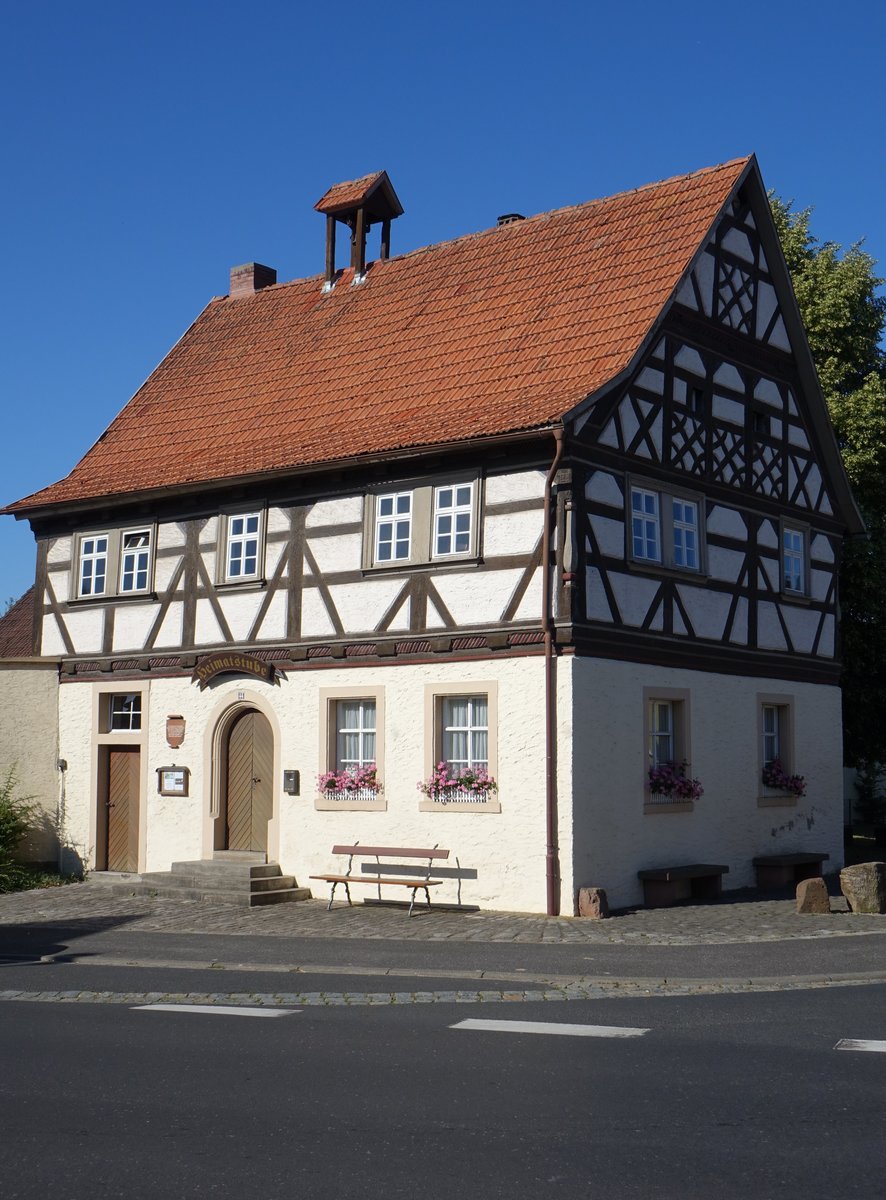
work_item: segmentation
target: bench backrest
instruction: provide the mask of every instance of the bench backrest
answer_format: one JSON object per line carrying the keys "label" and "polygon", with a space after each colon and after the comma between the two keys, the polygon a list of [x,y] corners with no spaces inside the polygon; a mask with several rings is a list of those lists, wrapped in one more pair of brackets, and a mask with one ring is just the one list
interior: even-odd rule
{"label": "bench backrest", "polygon": [[365,856],[399,858],[441,859],[448,859],[450,853],[449,849],[429,848],[378,847],[356,844],[352,845],[333,845],[331,853],[360,857]]}

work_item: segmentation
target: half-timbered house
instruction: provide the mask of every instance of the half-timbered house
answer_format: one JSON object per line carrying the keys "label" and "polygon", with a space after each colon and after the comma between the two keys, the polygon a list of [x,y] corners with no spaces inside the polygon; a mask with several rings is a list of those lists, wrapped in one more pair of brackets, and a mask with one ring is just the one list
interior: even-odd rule
{"label": "half-timbered house", "polygon": [[[66,765],[67,823],[97,870],[160,870],[225,849],[263,852],[300,880],[329,868],[332,843],[449,847],[454,865],[439,899],[494,908],[571,913],[580,885],[604,886],[615,906],[641,902],[638,870],[697,861],[729,865],[728,886],[751,885],[755,855],[815,850],[841,863],[841,763],[837,575],[843,539],[862,530],[827,416],[755,160],[749,158],[529,219],[511,214],[479,234],[392,257],[391,225],[403,209],[385,172],[330,189],[316,207],[326,218],[326,271],[286,284],[258,263],[233,269],[230,296],[214,299],[68,477],[4,510],[30,521],[38,543],[32,650],[59,665],[59,755]],[[337,268],[335,232],[345,230],[351,265]],[[379,257],[367,258],[371,227],[381,228]],[[468,771],[474,788],[445,786]]]}

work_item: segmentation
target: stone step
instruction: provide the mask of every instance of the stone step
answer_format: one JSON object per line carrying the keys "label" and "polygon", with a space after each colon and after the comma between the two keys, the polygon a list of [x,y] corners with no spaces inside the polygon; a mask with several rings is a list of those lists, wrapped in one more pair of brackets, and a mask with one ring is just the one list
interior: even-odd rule
{"label": "stone step", "polygon": [[244,890],[223,890],[181,886],[172,883],[141,880],[130,884],[116,882],[102,885],[114,894],[125,895],[145,895],[163,899],[171,899],[209,901],[243,907],[253,907],[312,899],[311,889],[302,887],[281,887],[254,893]]}
{"label": "stone step", "polygon": [[239,881],[247,882],[254,879],[278,876],[282,870],[278,863],[240,863],[227,861],[203,860],[172,862],[171,873],[177,875],[199,876],[208,880],[228,880],[233,887]]}
{"label": "stone step", "polygon": [[267,852],[248,851],[217,850],[213,852],[213,861],[222,862],[235,862],[244,863],[248,862],[257,863],[267,863]]}
{"label": "stone step", "polygon": [[142,874],[142,882],[154,887],[179,887],[203,891],[209,894],[239,891],[246,895],[271,890],[295,887],[295,878],[290,875],[283,875],[278,866],[273,874],[259,877],[232,878],[182,870],[146,873]]}

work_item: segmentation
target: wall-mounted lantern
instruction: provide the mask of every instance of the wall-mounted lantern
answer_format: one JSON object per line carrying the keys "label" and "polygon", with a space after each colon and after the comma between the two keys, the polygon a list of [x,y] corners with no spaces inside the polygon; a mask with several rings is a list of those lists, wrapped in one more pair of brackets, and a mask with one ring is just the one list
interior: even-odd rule
{"label": "wall-mounted lantern", "polygon": [[176,749],[180,747],[184,741],[186,725],[184,717],[180,715],[168,715],[166,725],[166,737],[168,745],[172,748]]}

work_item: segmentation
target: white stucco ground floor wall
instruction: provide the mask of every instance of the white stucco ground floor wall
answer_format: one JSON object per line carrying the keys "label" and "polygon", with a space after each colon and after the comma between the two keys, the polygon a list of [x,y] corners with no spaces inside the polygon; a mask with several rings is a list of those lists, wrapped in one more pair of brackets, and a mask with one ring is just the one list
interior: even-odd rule
{"label": "white stucco ground floor wall", "polygon": [[[106,745],[137,745],[140,757],[138,869],[167,870],[172,862],[211,857],[217,837],[219,734],[236,710],[253,708],[268,718],[274,741],[273,813],[268,830],[268,856],[321,896],[326,885],[308,882],[310,875],[341,868],[330,852],[335,843],[448,848],[452,854],[434,894],[439,901],[502,910],[545,912],[546,896],[544,662],[540,656],[458,662],[294,670],[273,683],[234,675],[215,678],[203,692],[183,677],[120,682],[63,681],[59,698],[59,755],[66,760],[66,828],[94,867],[101,811],[99,755]],[[698,861],[729,864],[726,888],[750,885],[754,855],[810,849],[829,852],[831,868],[841,864],[842,836],[840,697],[837,688],[652,667],[639,664],[564,657],[556,664],[558,811],[562,914],[572,914],[579,886],[603,886],[615,908],[642,903],[638,869]],[[417,784],[427,777],[435,750],[429,713],[436,693],[489,694],[493,768],[499,787],[496,804],[482,811],[423,810]],[[384,805],[369,812],[319,808],[316,776],[327,767],[322,725],[330,696],[340,692],[379,696],[379,760]],[[690,811],[648,811],[646,708],[657,688],[680,692],[693,773],[705,787]],[[807,778],[807,795],[797,801],[760,794],[759,697],[778,696],[791,710],[792,766]],[[143,711],[139,732],[107,732],[102,725],[103,699],[111,691],[139,691]],[[174,765],[189,769],[188,796],[159,795],[157,769]],[[183,716],[187,732],[178,750],[166,744],[166,722],[172,714]],[[299,772],[299,795],[284,792],[283,771]]]}
{"label": "white stucco ground floor wall", "polygon": [[[642,904],[643,896],[637,870],[692,863],[727,864],[723,890],[754,886],[753,860],[757,856],[820,851],[830,854],[827,870],[838,869],[843,863],[843,800],[841,701],[840,688],[771,678],[755,678],[603,660],[577,659],[573,662],[574,737],[572,751],[575,884],[605,887],[611,906]],[[645,725],[651,698],[679,696],[690,775],[700,781],[705,791],[688,810],[648,804],[648,739]],[[784,753],[793,771],[806,779],[806,795],[800,798],[768,792],[762,785],[761,705],[773,701],[791,717],[783,733]]]}

